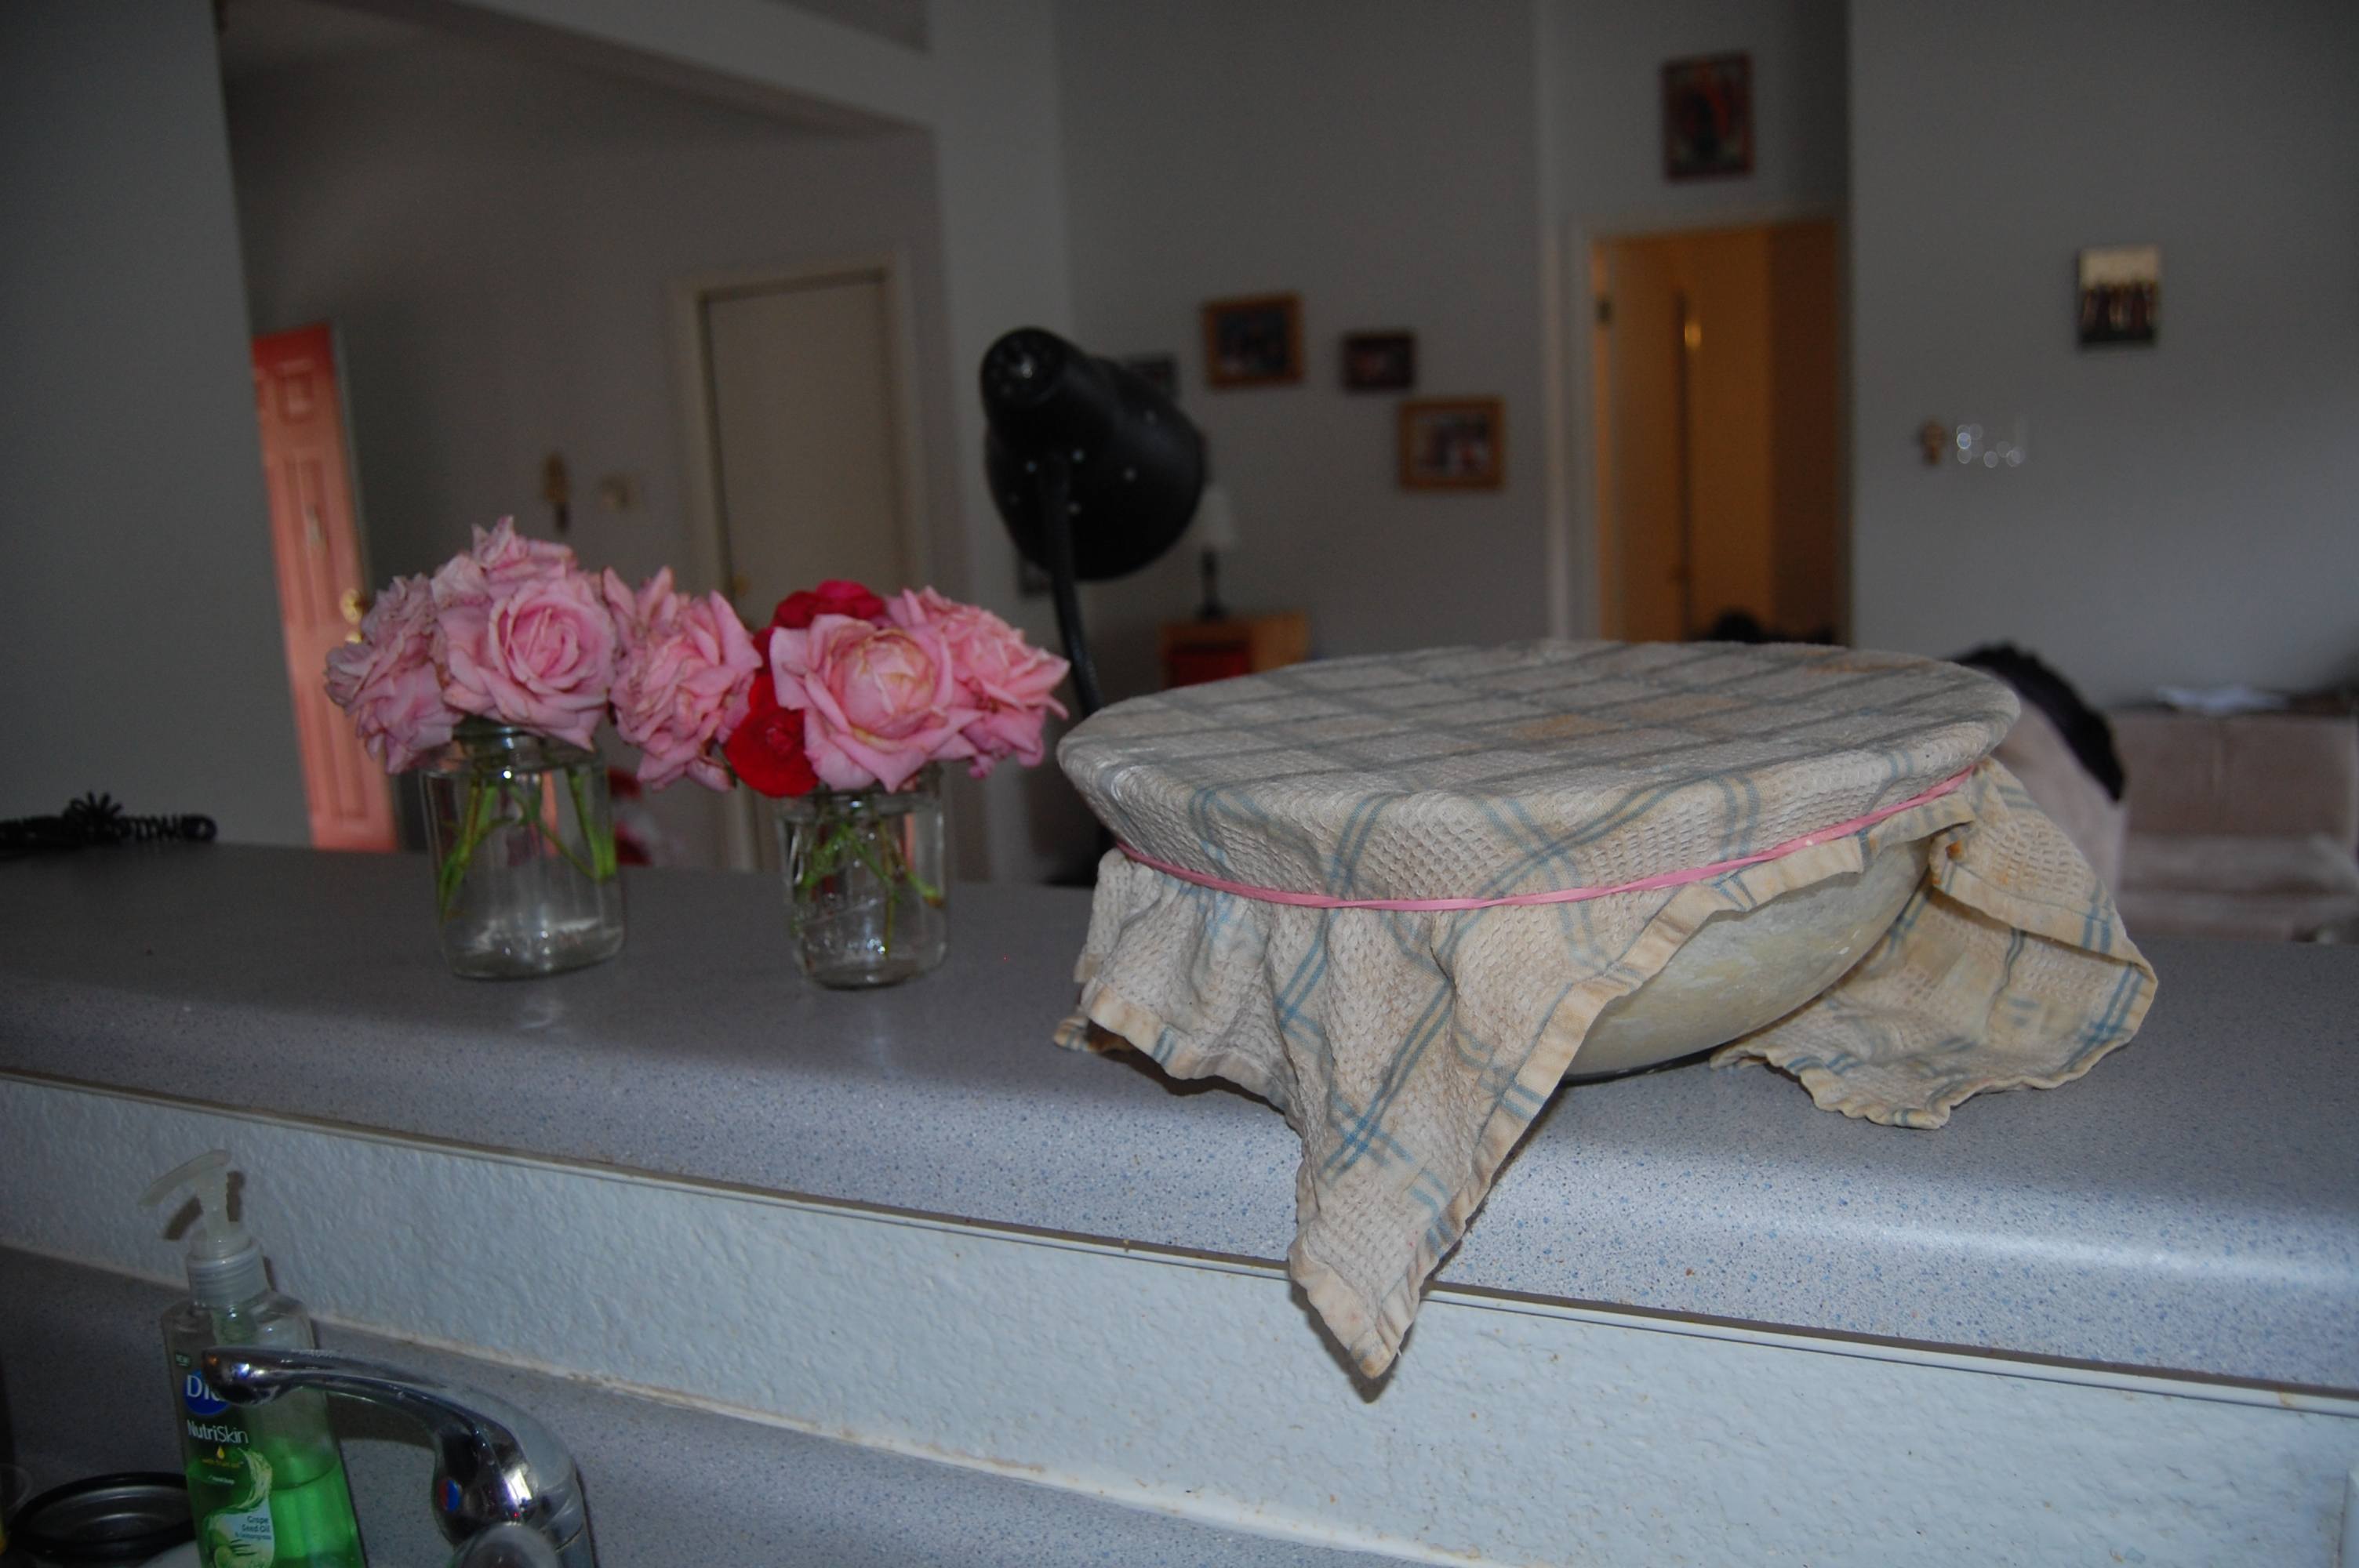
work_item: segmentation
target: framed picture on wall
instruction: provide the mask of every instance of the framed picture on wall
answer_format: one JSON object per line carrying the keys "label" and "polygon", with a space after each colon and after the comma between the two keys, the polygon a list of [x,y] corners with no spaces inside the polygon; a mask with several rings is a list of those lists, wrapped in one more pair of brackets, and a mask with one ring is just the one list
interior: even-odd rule
{"label": "framed picture on wall", "polygon": [[2156,342],[2158,319],[2159,248],[2157,244],[2082,249],[2078,255],[2078,341],[2081,346],[2151,346]]}
{"label": "framed picture on wall", "polygon": [[1278,294],[1211,301],[1202,308],[1208,385],[1219,389],[1300,383],[1302,376],[1301,322],[1299,295]]}
{"label": "framed picture on wall", "polygon": [[1741,52],[1671,60],[1661,68],[1666,178],[1673,180],[1748,176],[1753,170],[1753,134],[1749,55]]}
{"label": "framed picture on wall", "polygon": [[1399,481],[1404,489],[1495,490],[1503,486],[1506,430],[1503,399],[1481,398],[1404,400],[1399,408],[1398,438]]}
{"label": "framed picture on wall", "polygon": [[1416,335],[1406,330],[1353,332],[1343,337],[1342,354],[1343,387],[1348,391],[1402,391],[1413,388],[1416,382]]}

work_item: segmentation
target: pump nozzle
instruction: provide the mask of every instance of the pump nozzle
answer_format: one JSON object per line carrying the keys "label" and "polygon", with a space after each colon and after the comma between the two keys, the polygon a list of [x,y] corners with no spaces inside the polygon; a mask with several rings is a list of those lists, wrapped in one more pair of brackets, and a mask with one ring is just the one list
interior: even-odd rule
{"label": "pump nozzle", "polygon": [[231,1157],[227,1151],[213,1149],[158,1178],[141,1199],[144,1206],[155,1207],[185,1188],[194,1195],[201,1212],[190,1232],[185,1264],[191,1294],[201,1304],[217,1307],[234,1306],[267,1291],[268,1284],[259,1244],[231,1217],[228,1195]]}

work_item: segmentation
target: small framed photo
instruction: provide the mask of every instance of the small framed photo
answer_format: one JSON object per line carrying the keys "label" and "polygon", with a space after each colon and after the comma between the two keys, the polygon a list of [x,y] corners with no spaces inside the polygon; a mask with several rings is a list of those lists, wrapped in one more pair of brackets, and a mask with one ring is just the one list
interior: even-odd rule
{"label": "small framed photo", "polygon": [[1177,356],[1161,353],[1125,356],[1117,362],[1139,375],[1167,398],[1175,401],[1179,398],[1179,368]]}
{"label": "small framed photo", "polygon": [[1412,331],[1357,331],[1343,338],[1342,358],[1343,384],[1346,391],[1406,391],[1416,385],[1416,339]]}
{"label": "small framed photo", "polygon": [[1299,297],[1292,293],[1211,301],[1202,308],[1208,384],[1217,389],[1299,383],[1303,377]]}
{"label": "small framed photo", "polygon": [[1398,432],[1399,481],[1406,489],[1493,490],[1503,486],[1506,436],[1504,401],[1495,398],[1409,399],[1400,405]]}
{"label": "small framed photo", "polygon": [[2151,346],[2156,342],[2158,321],[2159,249],[2156,244],[2082,249],[2078,255],[2078,341],[2081,346]]}
{"label": "small framed photo", "polygon": [[1672,180],[1737,177],[1752,173],[1754,154],[1749,54],[1738,53],[1670,60],[1661,70],[1666,178]]}

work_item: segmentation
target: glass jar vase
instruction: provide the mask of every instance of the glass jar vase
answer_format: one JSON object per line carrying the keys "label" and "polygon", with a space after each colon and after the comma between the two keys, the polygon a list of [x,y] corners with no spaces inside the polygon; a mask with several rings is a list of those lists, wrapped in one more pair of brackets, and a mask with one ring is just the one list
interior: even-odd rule
{"label": "glass jar vase", "polygon": [[625,941],[624,906],[604,763],[591,751],[526,730],[471,719],[418,774],[429,832],[438,920],[443,952],[453,971],[462,977],[496,979],[548,975],[599,963],[619,952]]}
{"label": "glass jar vase", "polygon": [[791,927],[800,968],[817,984],[838,989],[879,988],[914,978],[940,966],[947,952],[944,822],[938,766],[929,764],[901,790],[820,790],[776,801],[776,818]]}

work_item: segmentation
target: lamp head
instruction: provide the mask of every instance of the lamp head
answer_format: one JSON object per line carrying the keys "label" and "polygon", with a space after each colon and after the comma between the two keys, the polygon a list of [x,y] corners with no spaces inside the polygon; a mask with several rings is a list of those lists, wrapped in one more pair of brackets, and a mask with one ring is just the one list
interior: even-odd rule
{"label": "lamp head", "polygon": [[1004,335],[986,351],[981,370],[981,389],[988,424],[985,463],[994,500],[1021,553],[1045,568],[1051,565],[1041,514],[1043,468],[1061,464],[1071,521],[1075,575],[1082,579],[1114,579],[1139,569],[1167,551],[1188,527],[1204,482],[1202,438],[1183,413],[1143,377],[1041,329],[1021,329]]}

